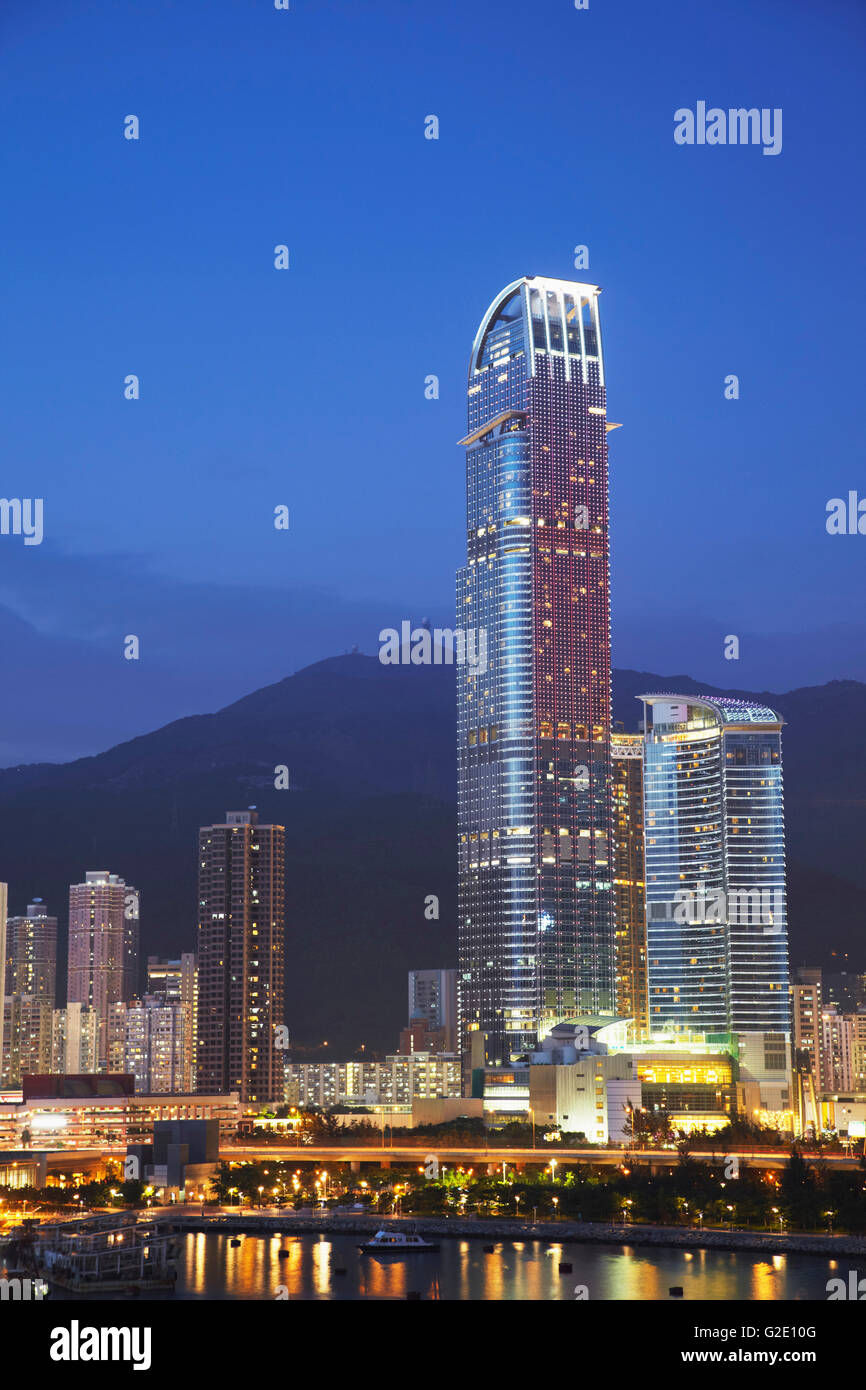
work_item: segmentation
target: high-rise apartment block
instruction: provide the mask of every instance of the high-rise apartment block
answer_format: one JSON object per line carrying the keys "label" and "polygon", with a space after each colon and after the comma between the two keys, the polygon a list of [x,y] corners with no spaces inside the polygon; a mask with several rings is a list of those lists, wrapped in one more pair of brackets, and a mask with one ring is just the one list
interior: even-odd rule
{"label": "high-rise apartment block", "polygon": [[854,1030],[854,1016],[841,1014],[834,1005],[824,1005],[821,1017],[821,1055],[822,1059],[821,1088],[824,1092],[836,1093],[854,1090],[853,1050]]}
{"label": "high-rise apartment block", "polygon": [[823,1048],[823,1033],[821,1020],[824,1006],[822,972],[820,968],[799,967],[790,986],[791,998],[792,1027],[795,1056],[804,1071],[813,1077],[817,1085],[821,1085]]}
{"label": "high-rise apartment block", "polygon": [[128,1002],[138,995],[141,987],[140,980],[140,897],[137,890],[128,887],[125,894],[123,937],[123,970],[121,988],[121,999]]}
{"label": "high-rise apartment block", "polygon": [[228,813],[225,823],[201,828],[199,839],[198,1003],[197,1090],[211,1095],[237,1090],[243,1102],[281,1102],[284,1091],[284,1056],[277,1029],[284,1026],[284,878],[285,832],[281,825],[259,825],[256,810]]}
{"label": "high-rise apartment block", "polygon": [[28,995],[49,1002],[53,1009],[56,999],[56,977],[58,922],[56,916],[48,914],[41,899],[28,904],[25,915],[9,917],[7,921],[6,950],[6,995]]}
{"label": "high-rise apartment block", "polygon": [[146,995],[141,999],[120,1006],[124,1011],[122,1071],[134,1075],[136,1094],[188,1093],[191,1061],[188,1051],[187,1007],[178,1000],[171,1000],[155,995]]}
{"label": "high-rise apartment block", "polygon": [[[117,875],[104,871],[87,871],[84,882],[70,886],[68,980],[68,1004],[77,1003],[94,1010],[99,1020],[98,1071],[108,1071],[108,1021],[111,1005],[124,999],[124,987],[129,981],[133,967],[127,956],[133,942],[137,943],[138,892]],[[136,930],[130,934],[130,924],[135,921]]]}
{"label": "high-rise apartment block", "polygon": [[5,1004],[1,1015],[2,1021],[0,1080],[8,1087],[20,1086],[22,1074],[50,1071],[52,1040],[52,1015],[55,1002],[57,943],[57,919],[47,913],[41,900],[37,899],[27,907],[26,915],[9,917],[6,922]]}
{"label": "high-rise apartment block", "polygon": [[[104,1022],[95,1010],[80,1003],[70,1003],[65,1008],[53,1010],[52,1019],[52,1055],[50,1071],[54,1073],[75,1075],[87,1073],[95,1073],[98,1069],[98,1052],[100,1029]],[[106,1025],[104,1031],[107,1039],[108,1030]]]}
{"label": "high-rise apartment block", "polygon": [[53,1010],[50,1002],[35,995],[14,993],[6,996],[4,1012],[3,1044],[4,1067],[0,1079],[5,1086],[18,1088],[24,1075],[49,1072],[52,1064],[52,1032]]}
{"label": "high-rise apartment block", "polygon": [[[427,1024],[428,1031],[442,1034],[434,1050],[455,1053],[458,1049],[457,1004],[457,971],[453,969],[436,970],[412,970],[408,976],[408,1031],[420,1021]],[[413,1043],[411,1050],[423,1051],[428,1049]]]}
{"label": "high-rise apartment block", "polygon": [[866,1095],[866,1011],[859,1010],[854,1014],[849,1016],[851,1020],[851,1090],[861,1095]]}
{"label": "high-rise apartment block", "polygon": [[350,1062],[286,1063],[286,1097],[289,1102],[306,1106],[315,1105],[325,1108],[361,1107],[387,1104],[410,1106],[413,1100],[460,1097],[461,1091],[461,1064],[458,1055],[414,1052],[407,1054],[390,1054],[381,1062]]}
{"label": "high-rise apartment block", "polygon": [[183,1006],[185,1081],[182,1089],[188,1092],[195,1090],[195,1081],[197,1046],[197,963],[195,952],[184,952],[179,957],[171,959],[149,956],[147,962],[147,995],[156,996],[170,1003],[177,1003]]}

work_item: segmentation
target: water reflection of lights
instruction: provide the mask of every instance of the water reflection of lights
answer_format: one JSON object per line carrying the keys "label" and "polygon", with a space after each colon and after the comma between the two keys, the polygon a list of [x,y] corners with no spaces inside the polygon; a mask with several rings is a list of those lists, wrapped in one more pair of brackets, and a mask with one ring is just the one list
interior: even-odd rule
{"label": "water reflection of lights", "polygon": [[[355,1239],[341,1235],[318,1238],[305,1235],[244,1239],[240,1247],[232,1247],[226,1234],[198,1232],[187,1236],[179,1265],[178,1294],[189,1297],[273,1299],[280,1285],[288,1289],[290,1298],[323,1299],[342,1298],[401,1300],[414,1291],[424,1300],[443,1298],[470,1301],[573,1300],[576,1281],[589,1288],[594,1299],[632,1301],[668,1301],[670,1285],[683,1284],[687,1298],[776,1300],[793,1297],[822,1297],[828,1270],[839,1268],[839,1260],[805,1261],[783,1254],[754,1255],[700,1248],[694,1250],[600,1247],[536,1241],[498,1240],[493,1254],[482,1251],[480,1239],[443,1240],[441,1254],[396,1260],[358,1257]],[[559,1264],[574,1261],[573,1275],[562,1274]],[[347,1278],[335,1279],[334,1267],[346,1267]],[[807,1292],[814,1282],[819,1294]]]}
{"label": "water reflection of lights", "polygon": [[752,1270],[750,1297],[759,1300],[773,1300],[779,1296],[778,1275],[784,1271],[785,1257],[780,1255],[774,1255],[768,1260],[756,1262]]}
{"label": "water reflection of lights", "polygon": [[313,1264],[313,1275],[314,1287],[317,1294],[326,1294],[330,1292],[330,1258],[332,1247],[331,1241],[321,1238],[315,1245],[312,1252]]}

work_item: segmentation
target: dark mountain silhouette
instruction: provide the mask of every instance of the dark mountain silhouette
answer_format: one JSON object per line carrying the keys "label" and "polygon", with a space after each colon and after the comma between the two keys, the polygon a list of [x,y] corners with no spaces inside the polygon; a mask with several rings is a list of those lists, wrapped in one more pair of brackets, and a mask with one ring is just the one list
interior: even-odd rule
{"label": "dark mountain silhouette", "polygon": [[[19,912],[37,894],[66,922],[69,884],[94,867],[116,871],[141,890],[143,953],[174,953],[195,947],[197,827],[224,819],[224,811],[257,805],[261,819],[286,825],[287,1011],[293,1039],[312,1048],[327,1038],[330,1054],[393,1047],[404,1019],[407,969],[455,963],[455,696],[453,667],[384,667],[373,657],[354,654],[322,661],[212,714],[185,718],[92,757],[61,765],[38,764],[0,770],[0,878],[10,884],[10,912]],[[847,950],[850,970],[866,969],[861,939],[866,868],[863,845],[866,686],[851,680],[786,693],[750,693],[785,716],[785,765],[792,961],[832,964]],[[625,670],[614,673],[614,716],[633,730],[641,713],[634,695],[653,690],[749,695],[707,687],[685,676],[664,676]],[[425,920],[424,901],[432,893],[440,899],[439,921]],[[274,768],[289,767],[290,790],[274,790]]]}

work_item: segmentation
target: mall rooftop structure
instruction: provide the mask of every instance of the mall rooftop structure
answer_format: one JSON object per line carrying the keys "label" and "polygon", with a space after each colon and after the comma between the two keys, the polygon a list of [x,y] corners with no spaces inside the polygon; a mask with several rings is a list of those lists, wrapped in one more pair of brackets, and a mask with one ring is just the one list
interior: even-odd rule
{"label": "mall rooftop structure", "polygon": [[[628,1020],[596,1018],[558,1024],[543,1038],[540,1047],[510,1066],[486,1067],[473,1073],[474,1094],[482,1097],[486,1122],[497,1127],[514,1120],[531,1121],[536,1127],[584,1135],[587,1143],[624,1143],[630,1138],[630,1110],[667,1112],[675,1129],[712,1131],[724,1127],[735,1113],[753,1113],[757,1094],[747,1063],[739,1054],[739,1040],[735,1035],[662,1032],[640,1043],[632,1042]],[[790,1116],[769,1115],[765,1117],[789,1128]]]}
{"label": "mall rooftop structure", "polygon": [[12,1100],[6,1092],[0,1105],[0,1147],[22,1147],[27,1143],[44,1150],[122,1152],[131,1144],[152,1142],[155,1122],[180,1120],[217,1121],[223,1141],[234,1138],[241,1117],[238,1093],[219,1095],[135,1095],[133,1075],[92,1074],[24,1076],[23,1089]]}

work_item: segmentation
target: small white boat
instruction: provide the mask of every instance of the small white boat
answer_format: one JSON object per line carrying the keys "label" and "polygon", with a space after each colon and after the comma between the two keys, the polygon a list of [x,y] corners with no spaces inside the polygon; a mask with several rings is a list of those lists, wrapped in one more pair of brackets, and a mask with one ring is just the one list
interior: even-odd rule
{"label": "small white boat", "polygon": [[383,1228],[369,1241],[359,1245],[360,1253],[399,1255],[418,1252],[435,1252],[439,1250],[439,1244],[426,1241],[417,1232],[389,1231]]}

